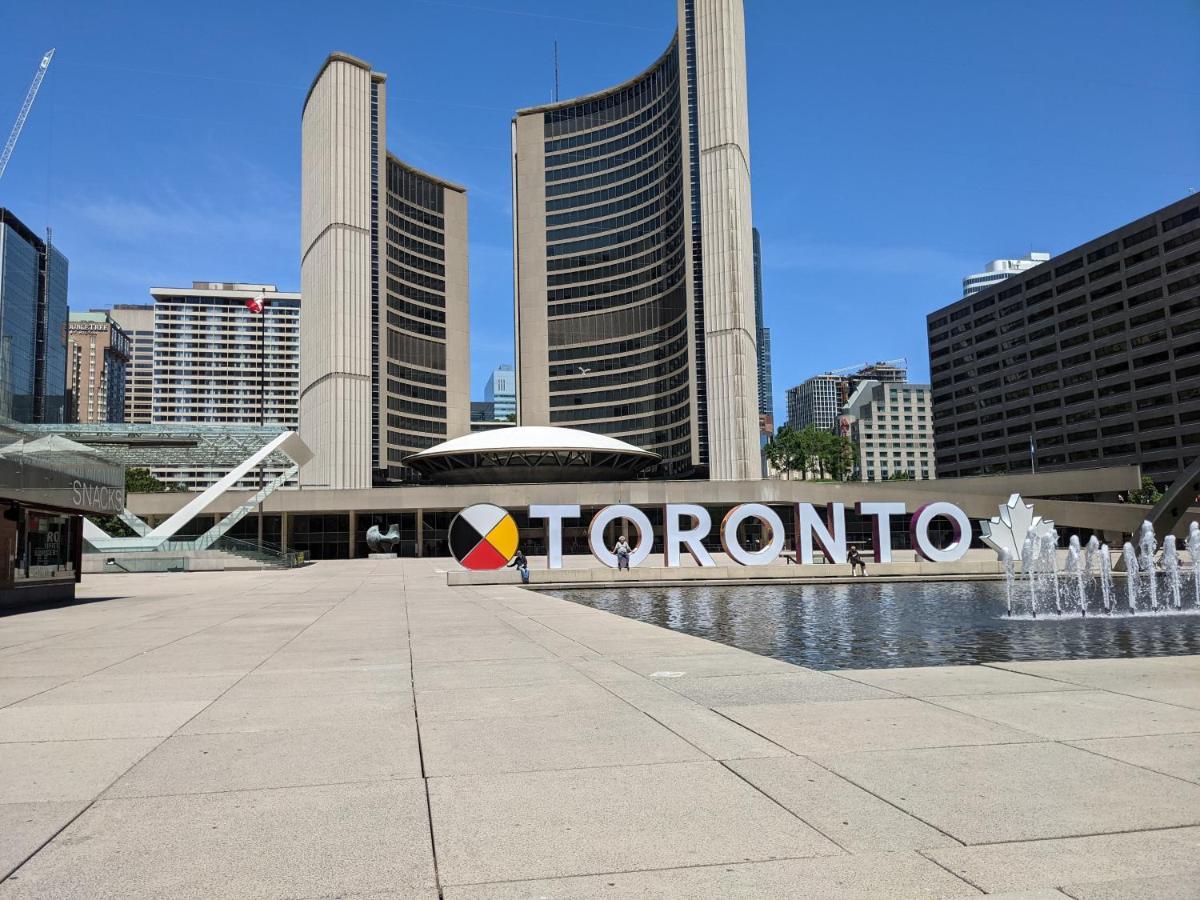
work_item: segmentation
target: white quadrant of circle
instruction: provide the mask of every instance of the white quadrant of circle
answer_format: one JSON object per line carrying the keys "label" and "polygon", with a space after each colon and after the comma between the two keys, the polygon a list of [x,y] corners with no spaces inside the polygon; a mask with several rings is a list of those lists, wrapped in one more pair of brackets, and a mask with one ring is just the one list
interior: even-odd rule
{"label": "white quadrant of circle", "polygon": [[507,514],[506,510],[492,504],[477,504],[461,511],[460,515],[476,530],[481,537],[485,537],[492,529],[502,521]]}

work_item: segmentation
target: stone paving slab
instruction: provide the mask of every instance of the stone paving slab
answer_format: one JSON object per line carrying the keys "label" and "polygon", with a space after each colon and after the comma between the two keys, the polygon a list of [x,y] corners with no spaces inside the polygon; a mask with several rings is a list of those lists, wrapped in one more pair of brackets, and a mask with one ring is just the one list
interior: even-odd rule
{"label": "stone paving slab", "polygon": [[959,842],[808,759],[788,755],[783,758],[743,759],[727,762],[728,767],[801,819],[819,830],[845,850],[855,853],[906,850],[944,846],[958,846]]}
{"label": "stone paving slab", "polygon": [[425,768],[428,776],[469,775],[708,760],[705,754],[645,714],[627,707],[613,711],[586,709],[550,717],[510,717],[422,722],[421,743]]}
{"label": "stone paving slab", "polygon": [[797,754],[814,755],[875,750],[892,750],[1037,741],[1031,734],[961,713],[941,708],[920,700],[897,697],[893,699],[811,703],[807,704],[787,703],[736,706],[717,710],[732,720]]}
{"label": "stone paving slab", "polygon": [[1067,683],[1200,709],[1200,656],[1150,657],[1152,658],[995,663],[994,667],[1058,680]]}
{"label": "stone paving slab", "polygon": [[331,730],[376,721],[402,734],[408,733],[412,726],[412,695],[392,692],[378,693],[356,693],[325,695],[254,697],[227,697],[217,700],[179,730],[183,734],[271,731],[298,731]]}
{"label": "stone paving slab", "polygon": [[933,701],[939,705],[1046,738],[1063,741],[1200,731],[1200,710],[1193,710],[1145,699],[1124,696],[1102,691],[1079,691],[1066,693],[1031,693],[937,698]]}
{"label": "stone paving slab", "polygon": [[467,884],[527,878],[559,877],[585,872],[612,872],[839,854],[841,849],[716,762],[704,762],[430,779],[428,784],[439,870],[444,884]]}
{"label": "stone paving slab", "polygon": [[942,666],[878,669],[838,670],[838,676],[912,697],[921,697],[1082,690],[1081,686],[1050,679],[988,666]]}
{"label": "stone paving slab", "polygon": [[1148,877],[1200,877],[1200,828],[1191,827],[1116,834],[1105,834],[1054,840],[1040,840],[971,847],[938,848],[924,854],[988,893],[1013,892],[1048,886],[1093,884]]}
{"label": "stone paving slab", "polygon": [[[85,801],[75,801],[16,803],[0,803],[0,880],[6,876],[33,854],[89,804]],[[0,893],[5,889],[0,884]]]}
{"label": "stone paving slab", "polygon": [[1183,875],[1127,879],[1100,883],[1065,885],[1061,891],[1075,900],[1126,900],[1131,897],[1140,900],[1196,900],[1200,895],[1200,872]]}
{"label": "stone paving slab", "polygon": [[240,678],[239,673],[192,675],[161,675],[151,678],[141,676],[115,675],[102,672],[51,689],[23,701],[19,707],[119,703],[143,703],[171,701],[212,701],[226,691]]}
{"label": "stone paving slab", "polygon": [[1200,784],[1200,733],[1140,736],[1072,742],[1073,746],[1137,766]]}
{"label": "stone paving slab", "polygon": [[509,717],[540,717],[586,709],[598,714],[623,711],[629,706],[600,686],[594,683],[569,681],[512,685],[451,690],[420,691],[417,696],[422,720],[432,722]]}
{"label": "stone paving slab", "polygon": [[57,687],[67,681],[67,676],[19,676],[17,677],[0,677],[0,708],[21,701]]}
{"label": "stone paving slab", "polygon": [[778,674],[752,674],[673,679],[662,682],[669,688],[696,702],[709,707],[723,707],[780,703],[807,703],[817,701],[837,701],[860,700],[895,697],[891,692],[820,672],[801,672]]}
{"label": "stone paving slab", "polygon": [[1200,787],[1056,743],[1041,743],[850,753],[819,759],[823,765],[879,797],[968,844],[1028,840],[1200,824]]}
{"label": "stone paving slab", "polygon": [[437,897],[422,782],[410,780],[182,796],[98,801],[0,887],[4,898],[92,897],[304,897],[392,889],[409,896]]}
{"label": "stone paving slab", "polygon": [[170,702],[67,704],[59,705],[14,705],[0,710],[0,743],[47,741],[112,739],[168,736],[207,706],[204,701],[176,701]]}
{"label": "stone paving slab", "polygon": [[0,744],[0,803],[90,801],[156,746],[161,740],[151,739],[100,740]]}
{"label": "stone paving slab", "polygon": [[[1069,896],[1174,896],[1196,876],[1200,828],[1194,718],[1200,710],[1200,657],[817,673],[510,585],[446,587],[443,560],[329,561],[293,571],[87,577],[80,592],[106,601],[0,617],[0,863],[20,866],[0,887],[0,898],[105,896],[438,897],[700,897],[969,897],[985,890],[1012,900]],[[151,737],[95,739],[132,728]]]}
{"label": "stone paving slab", "polygon": [[415,685],[418,691],[490,688],[565,682],[588,683],[589,678],[566,662],[555,660],[500,660],[496,661],[463,661],[423,664],[414,670]]}
{"label": "stone paving slab", "polygon": [[681,898],[728,898],[732,900],[762,900],[769,897],[784,900],[895,900],[898,896],[915,900],[940,900],[981,895],[940,867],[914,853],[892,853],[702,866],[641,872],[625,872],[569,878],[447,887],[444,900],[528,900],[532,898],[553,898],[557,900],[591,900],[595,897],[648,900],[677,900]]}
{"label": "stone paving slab", "polygon": [[174,795],[360,781],[421,777],[415,732],[401,733],[391,726],[361,726],[312,732],[290,731],[241,732],[210,734],[183,734],[167,739],[122,776],[105,794],[106,798]]}

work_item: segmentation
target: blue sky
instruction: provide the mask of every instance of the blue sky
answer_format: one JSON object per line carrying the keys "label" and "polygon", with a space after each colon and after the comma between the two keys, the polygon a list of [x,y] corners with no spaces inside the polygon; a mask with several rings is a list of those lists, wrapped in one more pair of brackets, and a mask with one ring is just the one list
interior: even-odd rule
{"label": "blue sky", "polygon": [[[816,3],[797,0],[747,0],[754,216],[763,236],[766,317],[773,330],[776,408],[782,414],[785,388],[821,371],[875,358],[908,357],[914,379],[928,376],[924,315],[960,294],[960,279],[988,260],[1038,249],[1062,251],[1200,188],[1200,4],[1195,0],[1093,0]],[[248,2],[6,3],[0,13],[0,130],[6,135],[42,52],[53,45],[58,52],[0,190],[0,201],[38,231],[49,224],[71,263],[71,305],[80,309],[148,300],[148,287],[202,280],[263,281],[298,288],[299,113],[307,87],[328,51],[349,51],[389,74],[388,149],[412,163],[469,187],[473,393],[479,396],[490,368],[513,359],[509,123],[513,110],[551,99],[553,42],[559,41],[563,98],[623,81],[648,65],[665,48],[674,27],[675,0],[404,0],[372,3]]]}

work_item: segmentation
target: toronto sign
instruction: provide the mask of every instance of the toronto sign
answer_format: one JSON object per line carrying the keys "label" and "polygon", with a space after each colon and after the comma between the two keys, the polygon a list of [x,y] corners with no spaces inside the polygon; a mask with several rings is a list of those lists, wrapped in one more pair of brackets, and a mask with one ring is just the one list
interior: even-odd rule
{"label": "toronto sign", "polygon": [[[872,520],[874,561],[881,563],[892,562],[892,520],[907,518],[912,548],[926,561],[942,563],[959,561],[970,548],[972,528],[970,517],[958,506],[947,501],[925,502],[910,513],[904,501],[857,502],[852,507],[860,517]],[[448,534],[451,553],[466,569],[485,570],[504,568],[519,546],[519,530],[508,510],[484,502],[462,509],[452,522]],[[765,504],[753,502],[733,506],[718,525],[721,548],[733,562],[747,567],[774,564],[784,549],[786,527],[777,510]],[[700,566],[718,566],[703,542],[714,530],[711,515],[704,506],[692,503],[668,503],[662,506],[662,554],[665,567],[678,567],[685,552]],[[835,502],[826,504],[824,517],[811,502],[795,503],[798,563],[811,566],[818,548],[828,561],[844,564],[847,560],[846,504]],[[653,525],[644,511],[633,505],[615,504],[601,508],[586,526],[590,550],[601,564],[617,568],[617,554],[605,543],[605,531],[611,523],[624,520],[631,527],[630,567],[648,560],[655,538]],[[535,504],[528,507],[528,520],[545,522],[548,569],[562,569],[562,540],[564,524],[582,518],[579,504]],[[739,539],[739,527],[750,521],[759,522],[768,538],[764,546],[745,547]],[[930,527],[939,517],[949,522],[952,539],[942,548],[930,538]]]}

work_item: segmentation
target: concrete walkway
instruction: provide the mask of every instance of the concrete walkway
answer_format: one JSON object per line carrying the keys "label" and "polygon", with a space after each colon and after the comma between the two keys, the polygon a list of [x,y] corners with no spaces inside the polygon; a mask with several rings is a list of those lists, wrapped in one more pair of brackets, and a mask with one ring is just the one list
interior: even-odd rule
{"label": "concrete walkway", "polygon": [[88,577],[82,594],[105,601],[0,618],[0,878],[0,897],[636,897],[960,897],[1189,898],[1200,896],[1200,657],[818,673],[508,586],[447,588],[439,561],[329,562],[294,571]]}

